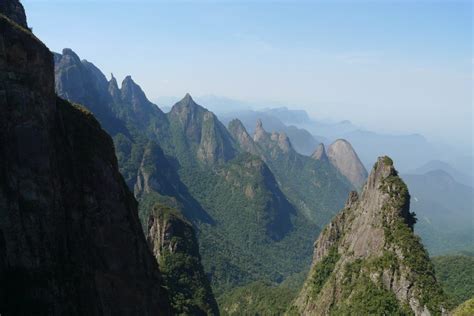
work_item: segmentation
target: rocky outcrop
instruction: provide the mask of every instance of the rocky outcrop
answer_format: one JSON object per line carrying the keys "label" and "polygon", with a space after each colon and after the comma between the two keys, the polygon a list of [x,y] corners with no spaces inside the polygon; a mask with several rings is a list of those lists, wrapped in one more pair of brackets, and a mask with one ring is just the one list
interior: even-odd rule
{"label": "rocky outcrop", "polygon": [[235,157],[237,153],[234,140],[227,130],[212,112],[195,103],[190,95],[186,94],[184,98],[174,105],[168,116],[171,123],[179,127],[178,133],[184,133],[186,145],[191,154],[195,154],[198,160],[209,165],[214,165],[229,161]]}
{"label": "rocky outcrop", "polygon": [[108,133],[113,136],[118,133],[128,134],[126,126],[117,118],[114,112],[113,101],[108,91],[109,84],[105,76],[91,63],[85,60],[81,60],[77,54],[69,48],[64,48],[62,54],[54,53],[55,67],[55,88],[56,92],[60,97],[75,103],[81,104],[87,106],[87,109],[91,111]]}
{"label": "rocky outcrop", "polygon": [[201,264],[201,260],[198,243],[192,225],[184,219],[178,211],[162,205],[156,204],[149,216],[147,228],[147,239],[154,254],[160,265],[163,275],[164,282],[169,291],[171,303],[174,309],[177,314],[193,315],[219,315],[218,308],[208,280]]}
{"label": "rocky outcrop", "polygon": [[362,187],[366,180],[368,175],[366,170],[355,151],[352,147],[350,143],[342,139],[338,139],[328,147],[327,154],[331,163],[347,178],[354,187],[358,189]]}
{"label": "rocky outcrop", "polygon": [[322,143],[320,143],[316,150],[315,150],[311,156],[311,158],[315,159],[316,160],[328,161],[329,158],[327,156],[324,144]]}
{"label": "rocky outcrop", "polygon": [[345,207],[323,231],[316,241],[312,266],[309,275],[301,292],[295,301],[290,311],[305,315],[345,314],[349,311],[354,315],[377,314],[394,314],[437,315],[444,314],[444,295],[436,280],[431,262],[419,239],[413,232],[413,226],[416,220],[414,214],[409,211],[409,194],[406,186],[399,177],[390,158],[381,156],[377,161],[359,198],[356,192],[351,193]]}
{"label": "rocky outcrop", "polygon": [[262,121],[258,119],[256,126],[253,138],[254,142],[262,148],[265,153],[269,153],[272,158],[274,158],[282,154],[284,155],[296,153],[293,148],[289,139],[285,133],[281,132],[275,132],[269,133],[263,128]]}
{"label": "rocky outcrop", "polygon": [[0,16],[0,124],[2,130],[0,140],[0,314],[11,315],[151,315],[169,313],[169,305],[156,261],[148,247],[137,216],[137,204],[119,172],[111,138],[103,131],[90,112],[78,106],[74,106],[55,95],[53,56],[46,46],[27,30],[11,21],[23,22],[14,14],[4,8],[18,8],[22,5],[17,1],[2,1],[1,13],[9,17]]}
{"label": "rocky outcrop", "polygon": [[250,136],[240,120],[234,119],[229,123],[228,128],[229,131],[233,137],[237,142],[241,148],[245,151],[255,155],[259,155],[259,150],[257,146],[251,136]]}

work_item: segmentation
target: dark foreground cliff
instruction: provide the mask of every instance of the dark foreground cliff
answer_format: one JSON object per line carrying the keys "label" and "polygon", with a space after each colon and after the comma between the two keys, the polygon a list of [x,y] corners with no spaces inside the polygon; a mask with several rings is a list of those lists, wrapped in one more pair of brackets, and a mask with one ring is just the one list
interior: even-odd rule
{"label": "dark foreground cliff", "polygon": [[412,231],[416,220],[413,213],[409,211],[409,194],[406,186],[399,177],[390,158],[382,156],[375,165],[359,198],[356,192],[351,193],[345,207],[322,232],[316,242],[312,266],[309,275],[301,292],[290,309],[288,314],[321,315],[439,315],[446,313],[445,296],[435,277],[433,266],[420,240]]}
{"label": "dark foreground cliff", "polygon": [[52,53],[27,28],[24,12],[19,1],[1,1],[0,6],[0,138],[0,315],[156,315],[169,313],[169,306],[156,261],[147,245],[137,214],[137,204],[119,173],[112,141],[89,112],[56,97],[54,90],[54,69]]}

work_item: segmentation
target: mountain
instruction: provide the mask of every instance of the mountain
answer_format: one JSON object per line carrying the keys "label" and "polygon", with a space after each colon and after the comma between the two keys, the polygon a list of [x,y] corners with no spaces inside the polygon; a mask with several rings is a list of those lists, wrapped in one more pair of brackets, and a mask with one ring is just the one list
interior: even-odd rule
{"label": "mountain", "polygon": [[252,133],[254,132],[255,122],[259,120],[265,125],[268,130],[285,133],[289,138],[294,148],[298,153],[309,156],[319,144],[325,140],[324,138],[313,135],[305,129],[299,128],[293,125],[288,125],[282,122],[279,118],[274,116],[269,112],[247,110],[243,111],[233,112],[220,114],[219,117],[222,119],[223,123],[228,125],[233,119],[239,119],[247,130]]}
{"label": "mountain", "polygon": [[311,270],[303,288],[289,312],[306,315],[347,314],[366,315],[370,314],[379,315],[384,314],[399,315],[404,314],[427,315],[438,315],[446,313],[446,298],[436,279],[433,266],[419,239],[413,232],[413,227],[416,221],[415,214],[409,211],[410,197],[407,187],[398,175],[391,159],[385,156],[378,159],[360,196],[355,192],[351,192],[344,208],[321,233],[316,242]]}
{"label": "mountain", "polygon": [[18,1],[9,0],[0,2],[0,25],[2,43],[0,57],[0,125],[2,129],[0,142],[0,313],[7,315],[99,315],[109,314],[124,315],[136,314],[145,315],[171,313],[168,298],[157,263],[148,246],[137,215],[137,204],[119,172],[112,141],[89,111],[57,97],[54,90],[54,71],[53,56],[49,49],[28,30],[23,8]]}
{"label": "mountain", "polygon": [[176,314],[195,315],[218,315],[219,311],[210,286],[209,281],[202,267],[198,243],[191,223],[184,219],[180,213],[176,210],[156,203],[147,221],[147,238],[155,256],[158,260],[163,277],[163,282],[169,291],[171,304]]}
{"label": "mountain", "polygon": [[[288,199],[268,165],[261,159],[242,150],[234,138],[214,114],[198,104],[188,95],[178,102],[165,114],[157,107],[147,100],[138,85],[126,78],[119,89],[115,78],[111,78],[106,88],[93,94],[109,96],[94,101],[97,106],[108,108],[108,112],[125,130],[116,132],[116,126],[112,126],[110,132],[113,136],[120,169],[139,202],[139,217],[144,228],[156,202],[177,209],[195,228],[204,269],[211,281],[214,292],[218,294],[237,285],[261,279],[277,282],[303,269],[310,259],[312,232],[318,231],[315,221],[308,222]],[[72,65],[62,62],[56,65],[57,81],[63,80],[64,76],[57,76],[73,66],[88,69],[79,58],[75,58]],[[327,207],[321,213],[329,212],[331,196],[315,196],[315,200]],[[105,77],[84,70],[90,77],[87,81]],[[59,92],[66,96],[74,95],[66,89]],[[110,117],[98,115],[99,121]],[[58,83],[56,87],[68,87],[68,85]],[[347,190],[344,184],[342,196],[346,194]],[[340,179],[334,179],[335,183],[339,183]],[[94,87],[106,87],[102,84]]]}
{"label": "mountain", "polygon": [[432,160],[419,167],[414,169],[407,172],[407,174],[424,174],[428,172],[437,170],[441,170],[451,175],[456,181],[465,185],[473,187],[473,179],[469,176],[469,172],[462,172],[453,167],[452,165],[446,162],[438,160]]}
{"label": "mountain", "polygon": [[281,107],[277,108],[272,108],[264,110],[264,112],[277,118],[281,120],[285,124],[291,125],[292,124],[298,125],[299,124],[304,124],[312,122],[310,118],[306,111],[302,110],[291,110],[286,107]]}
{"label": "mountain", "polygon": [[407,184],[412,196],[412,208],[417,214],[419,223],[416,228],[416,232],[420,235],[424,243],[431,255],[437,255],[450,253],[463,250],[473,250],[472,220],[474,197],[474,190],[470,187],[458,182],[449,174],[441,170],[435,170],[419,175],[401,175]]}
{"label": "mountain", "polygon": [[[196,104],[190,95],[186,94],[184,98],[173,106],[170,112],[167,114],[175,141],[176,155],[180,160],[187,158],[197,158],[197,161],[211,165],[227,162],[236,157],[237,153],[234,141],[225,127],[212,112]],[[187,162],[194,162],[196,159],[188,159]]]}
{"label": "mountain", "polygon": [[[137,84],[131,83],[127,77],[120,88],[113,76],[104,90],[95,95],[108,95],[105,102],[93,101],[106,108],[125,130],[114,133],[115,125],[110,132],[113,137],[120,169],[139,202],[139,217],[144,228],[156,202],[177,209],[194,227],[205,272],[210,279],[213,291],[217,296],[236,286],[259,280],[279,283],[287,277],[305,269],[311,258],[311,244],[319,230],[319,226],[325,224],[343,204],[344,198],[351,189],[350,183],[328,162],[319,162],[297,153],[288,138],[282,134],[273,148],[276,154],[271,158],[270,148],[262,149],[246,131],[243,126],[237,126],[237,130],[243,131],[249,146],[253,146],[258,152],[244,146],[245,139],[236,137],[235,130],[228,130],[213,113],[195,102],[189,94],[179,101],[165,114],[155,105],[148,101]],[[60,74],[67,71],[59,68],[73,66],[59,62],[55,74]],[[76,67],[84,67],[85,62],[75,58]],[[101,76],[88,71],[91,81]],[[68,90],[61,90],[62,95],[72,96]],[[108,117],[98,115],[99,121]],[[67,87],[59,82],[56,86]],[[64,77],[56,76],[58,82]]]}
{"label": "mountain", "polygon": [[357,154],[354,150],[351,145],[347,140],[339,139],[334,142],[328,147],[327,155],[330,161],[349,181],[355,188],[361,188],[364,184],[367,178],[368,174],[365,168],[359,158]]}
{"label": "mountain", "polygon": [[328,222],[335,213],[336,207],[343,207],[343,198],[351,190],[352,186],[338,170],[327,161],[313,159],[296,152],[288,136],[284,133],[273,132],[269,133],[264,129],[262,121],[258,120],[253,137],[249,135],[242,123],[238,120],[234,120],[229,125],[229,129],[233,134],[234,139],[238,140],[241,148],[246,151],[258,156],[266,162],[279,184],[283,192],[304,217],[314,223],[320,225]]}

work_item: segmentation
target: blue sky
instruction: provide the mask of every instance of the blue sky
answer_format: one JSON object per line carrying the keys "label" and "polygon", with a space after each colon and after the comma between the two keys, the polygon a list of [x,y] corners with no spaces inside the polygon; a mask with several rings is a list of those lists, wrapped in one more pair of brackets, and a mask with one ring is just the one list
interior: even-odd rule
{"label": "blue sky", "polygon": [[119,80],[129,73],[142,86],[150,99],[166,96],[181,96],[188,92],[195,96],[211,94],[266,104],[279,103],[306,110],[317,118],[348,119],[364,127],[381,131],[419,133],[459,144],[472,144],[472,68],[473,64],[472,41],[472,6],[470,1],[203,1],[56,1],[24,0],[29,22],[35,33],[55,52],[67,46],[76,51],[80,57],[93,62],[108,75],[111,71]]}

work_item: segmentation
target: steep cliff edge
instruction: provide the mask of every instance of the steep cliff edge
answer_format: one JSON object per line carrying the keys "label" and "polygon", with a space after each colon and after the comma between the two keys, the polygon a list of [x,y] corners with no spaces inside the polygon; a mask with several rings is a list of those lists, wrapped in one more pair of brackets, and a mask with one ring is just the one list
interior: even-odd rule
{"label": "steep cliff edge", "polygon": [[160,204],[155,204],[147,222],[147,238],[151,248],[160,265],[164,282],[170,293],[170,300],[176,314],[195,315],[218,315],[219,311],[215,300],[207,277],[201,264],[201,259],[199,251],[199,246],[192,225],[176,210]]}
{"label": "steep cliff edge", "polygon": [[304,286],[289,312],[307,315],[349,314],[389,314],[439,315],[445,313],[445,297],[435,278],[433,266],[419,239],[413,232],[413,226],[416,220],[413,213],[409,211],[409,194],[406,186],[399,177],[390,158],[381,156],[374,167],[360,197],[355,192],[351,193],[345,207],[323,231],[316,241],[312,267]]}
{"label": "steep cliff edge", "polygon": [[0,140],[0,313],[7,315],[152,315],[169,313],[167,294],[161,286],[162,282],[156,261],[148,247],[138,219],[136,202],[119,173],[111,139],[101,128],[90,112],[56,97],[54,90],[54,75],[53,54],[28,29],[21,5],[18,1],[2,1],[0,8],[0,122],[1,129]]}

